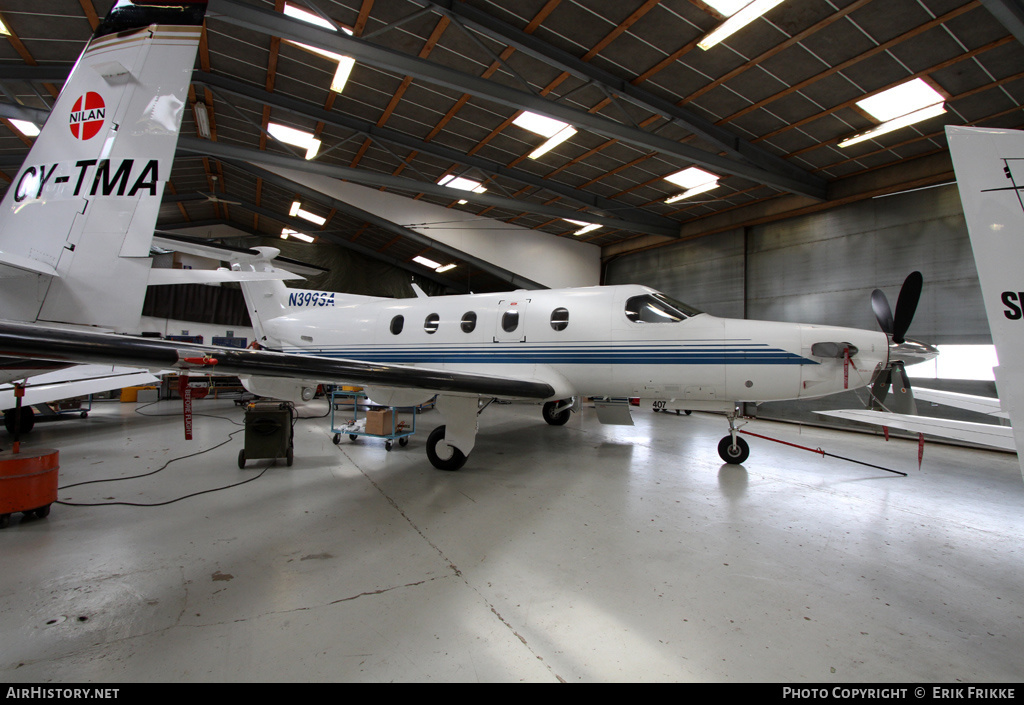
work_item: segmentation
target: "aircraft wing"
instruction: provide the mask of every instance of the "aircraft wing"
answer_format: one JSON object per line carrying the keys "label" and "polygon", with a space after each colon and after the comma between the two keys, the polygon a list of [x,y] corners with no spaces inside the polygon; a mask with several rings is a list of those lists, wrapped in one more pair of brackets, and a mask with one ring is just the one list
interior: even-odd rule
{"label": "aircraft wing", "polygon": [[87,331],[60,329],[20,323],[0,322],[0,355],[72,363],[113,364],[157,370],[172,369],[187,369],[199,374],[282,377],[331,383],[348,383],[415,388],[441,393],[541,400],[554,396],[554,387],[542,380],[533,380],[332,358],[265,351],[213,347]]}
{"label": "aircraft wing", "polygon": [[915,398],[931,402],[955,407],[1002,418],[1009,418],[1008,414],[1002,410],[999,398],[986,397],[915,387],[914,392]]}
{"label": "aircraft wing", "polygon": [[1011,451],[1015,450],[1013,429],[1008,426],[978,423],[867,410],[816,411],[819,414],[919,433],[923,433]]}

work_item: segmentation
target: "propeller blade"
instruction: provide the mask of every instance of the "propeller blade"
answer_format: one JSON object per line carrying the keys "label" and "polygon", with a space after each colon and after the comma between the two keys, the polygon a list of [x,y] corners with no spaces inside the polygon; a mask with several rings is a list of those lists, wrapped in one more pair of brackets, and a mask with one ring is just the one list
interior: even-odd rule
{"label": "propeller blade", "polygon": [[893,332],[893,315],[888,301],[884,293],[880,289],[876,289],[872,292],[871,299],[872,307],[879,325],[883,332],[891,336]]}
{"label": "propeller blade", "polygon": [[916,415],[917,413],[916,404],[914,399],[910,382],[906,374],[904,366],[902,362],[897,362],[893,364],[892,373],[892,383],[894,398],[890,404],[890,408],[894,413]]}
{"label": "propeller blade", "polygon": [[919,271],[913,271],[906,279],[901,289],[897,302],[892,333],[893,341],[898,344],[905,342],[905,335],[911,323],[919,301],[923,285],[923,277]]}
{"label": "propeller blade", "polygon": [[891,379],[892,367],[885,367],[877,375],[871,387],[868,408],[870,410],[884,410],[884,401],[887,395]]}

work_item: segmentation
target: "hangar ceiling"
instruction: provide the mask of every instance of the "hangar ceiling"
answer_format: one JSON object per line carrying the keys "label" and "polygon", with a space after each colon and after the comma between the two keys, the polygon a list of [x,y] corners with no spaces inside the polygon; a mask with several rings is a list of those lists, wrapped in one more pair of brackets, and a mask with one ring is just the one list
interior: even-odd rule
{"label": "hangar ceiling", "polygon": [[[251,165],[249,159],[264,159],[486,217],[497,231],[511,224],[600,246],[605,259],[673,242],[820,210],[870,197],[950,182],[954,178],[943,131],[944,124],[1020,128],[1024,57],[1018,0],[787,0],[716,46],[704,51],[696,45],[725,18],[702,0],[246,0],[210,0],[177,155],[160,214],[160,228],[232,226],[252,235],[277,238],[285,226],[460,287],[470,267],[437,274],[412,261],[416,255],[447,263],[452,256],[435,248],[426,225],[380,219]],[[0,44],[0,177],[9,183],[32,143],[9,120],[49,110],[68,71],[113,0],[5,0],[0,16],[10,32]],[[944,97],[946,113],[843,148],[839,143],[880,123],[855,103],[919,77]],[[524,111],[569,124],[577,131],[541,157],[530,156],[547,138],[519,125]],[[673,203],[664,202],[682,189],[664,178],[694,165],[719,177],[717,188]],[[304,131],[321,142],[315,158],[268,133],[274,123]],[[355,60],[342,92],[330,90],[341,55]],[[486,192],[457,191],[437,183],[447,176],[477,181]],[[289,214],[296,199],[305,211],[327,219],[320,225]],[[585,233],[568,219],[601,226]],[[284,14],[288,4],[312,15]],[[197,125],[205,108],[209,130]],[[485,288],[477,268],[473,288]]]}

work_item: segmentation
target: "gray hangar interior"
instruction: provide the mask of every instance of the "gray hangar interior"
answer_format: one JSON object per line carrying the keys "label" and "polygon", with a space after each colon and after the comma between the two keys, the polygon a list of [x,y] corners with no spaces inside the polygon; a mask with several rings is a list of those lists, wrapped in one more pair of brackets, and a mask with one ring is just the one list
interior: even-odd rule
{"label": "gray hangar interior", "polygon": [[[195,401],[194,440],[184,441],[179,398],[93,399],[87,417],[37,424],[25,443],[60,449],[60,501],[46,518],[15,517],[0,533],[0,675],[5,683],[339,681],[926,683],[1015,683],[1024,671],[1024,599],[1021,595],[1024,483],[1016,454],[927,440],[920,462],[918,438],[826,423],[814,410],[865,405],[864,390],[814,402],[765,404],[746,428],[800,447],[760,441],[744,465],[723,464],[714,450],[726,421],[712,413],[674,414],[633,407],[634,426],[601,425],[587,403],[561,428],[544,423],[538,406],[494,404],[482,414],[473,462],[457,472],[439,472],[424,458],[423,437],[442,420],[436,410],[422,409],[408,446],[389,451],[375,439],[335,441],[329,397],[297,405],[294,465],[256,460],[239,469],[244,412],[229,393]],[[880,287],[893,302],[907,273],[920,270],[926,283],[910,336],[939,346],[992,343],[943,126],[1024,128],[1024,6],[1017,0],[786,0],[709,51],[696,45],[726,17],[703,0],[210,0],[172,173],[163,194],[158,231],[242,249],[265,244],[328,271],[297,285],[373,296],[412,297],[414,282],[431,296],[515,290],[548,283],[536,253],[515,252],[526,241],[591,262],[593,284],[646,284],[716,316],[876,328],[870,293]],[[5,0],[0,13],[0,185],[8,189],[33,142],[10,121],[45,114],[112,0]],[[942,115],[844,148],[838,143],[879,124],[857,101],[920,78],[945,101]],[[336,64],[289,40],[310,25],[285,8],[296,5],[354,33],[340,40],[358,57],[342,92],[329,89]],[[174,320],[160,332],[245,330],[185,291],[178,301],[153,289],[143,312],[149,321]],[[567,117],[577,132],[539,159],[528,156],[545,139],[512,122],[525,111]],[[664,178],[694,165],[720,175],[716,189],[668,204],[680,188]],[[309,162],[268,132],[274,120],[317,135],[321,154]],[[414,219],[428,205],[475,224],[480,237]],[[945,389],[996,396],[993,382],[935,379]],[[451,174],[485,184],[487,193],[446,192],[438,181]],[[369,189],[383,206],[341,197],[349,187]],[[281,240],[282,227],[309,233],[314,243]],[[323,220],[316,225],[292,213],[296,201]],[[580,235],[572,217],[601,226]],[[413,259],[457,265],[442,273]]]}

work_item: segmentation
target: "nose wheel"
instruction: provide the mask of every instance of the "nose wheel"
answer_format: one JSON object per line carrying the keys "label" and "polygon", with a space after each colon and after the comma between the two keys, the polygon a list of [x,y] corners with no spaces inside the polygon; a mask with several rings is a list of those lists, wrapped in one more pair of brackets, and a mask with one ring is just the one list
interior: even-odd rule
{"label": "nose wheel", "polygon": [[737,436],[727,435],[720,440],[718,447],[719,456],[727,463],[732,464],[742,464],[749,456],[749,446],[743,438]]}
{"label": "nose wheel", "polygon": [[745,440],[740,437],[735,425],[736,418],[736,414],[729,414],[727,417],[729,424],[730,434],[722,438],[718,445],[718,451],[720,456],[726,463],[733,464],[742,464],[749,456],[749,446]]}

